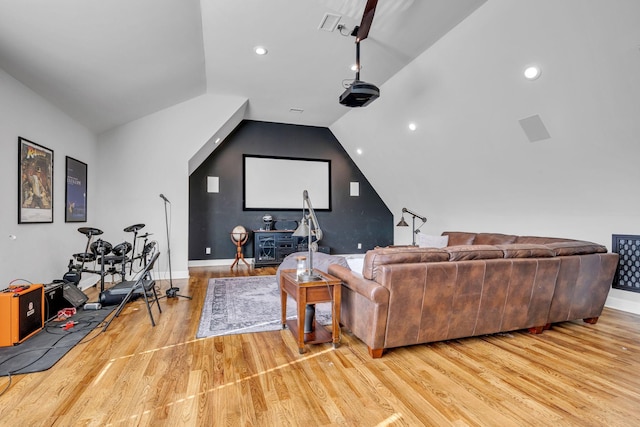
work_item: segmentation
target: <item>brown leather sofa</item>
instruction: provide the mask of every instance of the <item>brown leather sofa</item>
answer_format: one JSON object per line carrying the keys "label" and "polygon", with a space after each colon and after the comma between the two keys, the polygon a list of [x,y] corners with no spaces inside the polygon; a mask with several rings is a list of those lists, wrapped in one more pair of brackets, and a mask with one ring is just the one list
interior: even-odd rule
{"label": "brown leather sofa", "polygon": [[384,349],[523,329],[539,334],[553,323],[577,319],[595,323],[601,313],[613,279],[618,259],[618,254],[607,252],[606,247],[594,243],[567,239],[485,233],[445,232],[449,239],[448,247],[441,248],[399,247],[379,248],[366,252],[362,274],[340,265],[329,265],[329,273],[343,280],[341,312],[341,322],[368,346],[370,355],[375,358],[382,356]]}

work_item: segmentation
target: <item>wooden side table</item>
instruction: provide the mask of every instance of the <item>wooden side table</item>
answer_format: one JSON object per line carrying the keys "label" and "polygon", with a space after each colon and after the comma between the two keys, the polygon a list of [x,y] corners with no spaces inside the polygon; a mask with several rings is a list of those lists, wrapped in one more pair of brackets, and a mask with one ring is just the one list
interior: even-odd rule
{"label": "wooden side table", "polygon": [[[313,271],[322,277],[319,281],[298,282],[295,269],[283,269],[280,273],[280,283],[282,318],[282,325],[283,329],[288,326],[297,342],[300,354],[304,353],[305,343],[311,344],[332,342],[335,349],[339,345],[340,333],[339,320],[340,322],[341,287],[342,283],[340,279],[318,270]],[[306,305],[332,301],[332,332],[319,325],[310,333],[304,333],[305,313]],[[297,302],[297,319],[286,320],[287,295],[291,296]]]}

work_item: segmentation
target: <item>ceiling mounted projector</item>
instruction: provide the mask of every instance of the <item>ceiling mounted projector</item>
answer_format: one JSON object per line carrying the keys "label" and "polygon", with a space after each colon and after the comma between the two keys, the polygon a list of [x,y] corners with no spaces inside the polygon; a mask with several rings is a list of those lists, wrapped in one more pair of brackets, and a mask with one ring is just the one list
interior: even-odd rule
{"label": "ceiling mounted projector", "polygon": [[348,88],[339,96],[339,103],[348,107],[363,107],[368,105],[380,96],[380,92],[377,86],[360,80],[360,42],[367,37],[373,20],[378,0],[368,0],[366,4],[360,26],[356,26],[351,34],[356,37],[356,78]]}
{"label": "ceiling mounted projector", "polygon": [[366,106],[378,98],[380,93],[378,87],[370,83],[357,80],[355,80],[343,93],[339,98],[339,103],[348,107],[362,107]]}

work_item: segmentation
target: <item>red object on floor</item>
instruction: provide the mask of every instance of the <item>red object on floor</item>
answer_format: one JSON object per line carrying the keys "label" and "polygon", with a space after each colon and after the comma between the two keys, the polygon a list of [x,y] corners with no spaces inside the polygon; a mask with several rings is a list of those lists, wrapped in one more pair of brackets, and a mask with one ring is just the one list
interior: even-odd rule
{"label": "red object on floor", "polygon": [[63,327],[64,330],[68,330],[74,327],[78,322],[72,321],[68,321]]}

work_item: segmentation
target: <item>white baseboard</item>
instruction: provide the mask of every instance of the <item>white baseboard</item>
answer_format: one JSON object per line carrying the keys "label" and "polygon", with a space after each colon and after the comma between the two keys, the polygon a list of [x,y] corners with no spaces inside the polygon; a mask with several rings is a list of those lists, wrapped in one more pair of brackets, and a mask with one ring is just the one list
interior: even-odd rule
{"label": "white baseboard", "polygon": [[[100,288],[100,275],[93,273],[83,273],[82,278],[78,285],[78,288],[83,291],[96,285]],[[168,271],[160,272],[152,271],[152,277],[156,280],[165,280],[169,282],[170,276]],[[188,271],[172,271],[171,279],[188,279],[190,276]],[[112,277],[110,274],[105,277],[105,283],[111,283]],[[121,281],[120,276],[116,275],[117,281],[112,283],[115,283]],[[132,278],[127,274],[126,280],[131,280]]]}
{"label": "white baseboard", "polygon": [[640,314],[640,293],[612,288],[609,292],[605,305],[607,307],[624,311],[636,314]]}
{"label": "white baseboard", "polygon": [[[197,267],[220,266],[228,266],[233,265],[234,259],[212,259],[210,260],[192,260],[188,261],[188,267]],[[357,259],[363,258],[365,254],[333,254],[335,255],[339,255],[344,257],[348,260],[352,258]],[[254,258],[245,258],[249,265],[254,266]],[[240,266],[244,265],[240,260]]]}
{"label": "white baseboard", "polygon": [[[209,260],[192,260],[188,261],[188,267],[197,267],[220,266],[231,266],[235,259],[213,259]],[[245,260],[249,265],[254,266],[254,258],[245,258]],[[239,264],[246,266],[241,260]]]}

